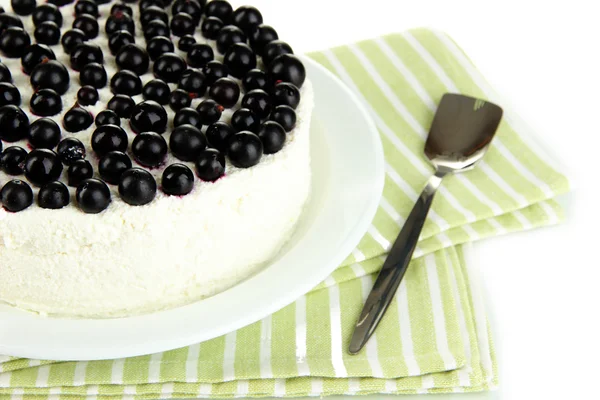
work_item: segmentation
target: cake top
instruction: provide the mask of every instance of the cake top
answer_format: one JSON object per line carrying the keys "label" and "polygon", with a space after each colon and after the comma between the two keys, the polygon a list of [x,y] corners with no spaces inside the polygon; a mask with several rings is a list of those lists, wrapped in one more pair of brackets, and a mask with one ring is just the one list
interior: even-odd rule
{"label": "cake top", "polygon": [[[38,206],[45,209],[59,209],[68,205],[71,198],[69,187],[74,188],[76,205],[85,213],[100,213],[108,207],[115,192],[127,204],[134,206],[149,204],[160,189],[167,195],[184,196],[193,190],[196,179],[212,182],[224,177],[227,168],[250,168],[259,163],[265,154],[274,154],[282,149],[296,122],[296,111],[306,74],[303,64],[272,27],[264,24],[260,11],[250,5],[235,9],[225,0],[141,0],[138,4],[88,0],[54,0],[38,5],[35,0],[11,0],[14,14],[1,10],[0,19],[0,100],[0,169],[8,179],[0,180],[0,201],[6,211],[19,212],[33,205],[36,189]],[[117,187],[114,194],[109,185]]]}

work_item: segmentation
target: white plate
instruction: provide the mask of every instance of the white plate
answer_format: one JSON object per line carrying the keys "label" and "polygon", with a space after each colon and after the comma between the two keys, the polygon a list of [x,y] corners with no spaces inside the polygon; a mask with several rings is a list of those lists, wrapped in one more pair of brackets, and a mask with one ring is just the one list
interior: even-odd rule
{"label": "white plate", "polygon": [[338,266],[357,244],[374,217],[382,193],[384,178],[384,161],[382,147],[377,130],[367,113],[355,96],[334,76],[314,61],[304,58],[308,74],[314,85],[316,105],[311,130],[311,149],[313,180],[313,191],[311,199],[296,233],[277,259],[257,274],[225,292],[189,305],[148,315],[108,320],[46,318],[4,306],[0,306],[0,354],[32,358],[62,360],[87,360],[121,358],[147,354],[178,348],[217,337],[257,321],[289,304],[321,282]]}

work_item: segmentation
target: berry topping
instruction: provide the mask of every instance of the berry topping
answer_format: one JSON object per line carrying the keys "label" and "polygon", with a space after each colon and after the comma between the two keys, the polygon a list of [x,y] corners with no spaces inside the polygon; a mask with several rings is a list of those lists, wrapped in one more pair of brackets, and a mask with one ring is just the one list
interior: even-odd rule
{"label": "berry topping", "polygon": [[188,67],[182,57],[174,53],[165,53],[156,59],[153,67],[154,75],[168,83],[176,83],[179,79],[184,70]]}
{"label": "berry topping", "polygon": [[208,148],[200,154],[195,163],[197,175],[201,180],[210,182],[215,181],[224,175],[225,169],[225,159],[223,154],[216,149]]}
{"label": "berry topping", "polygon": [[172,14],[176,15],[180,13],[186,13],[190,15],[193,19],[195,25],[198,24],[202,15],[202,7],[200,3],[196,1],[192,0],[176,0],[172,7]]}
{"label": "berry topping", "polygon": [[99,94],[97,90],[93,86],[87,85],[80,88],[77,93],[77,101],[80,105],[87,106],[96,104],[99,99]]}
{"label": "berry topping", "polygon": [[95,129],[91,139],[92,148],[97,155],[101,157],[111,151],[115,151],[126,152],[128,145],[128,138],[126,133],[121,127],[114,125],[103,125]]}
{"label": "berry topping", "polygon": [[306,71],[304,66],[300,60],[295,56],[291,54],[284,54],[277,57],[269,64],[268,71],[271,77],[274,82],[280,81],[294,84],[297,88],[301,88],[306,78]]}
{"label": "berry topping", "polygon": [[217,61],[209,61],[203,68],[202,70],[205,75],[207,87],[211,85],[219,79],[229,76],[229,71],[227,67],[221,63]]}
{"label": "berry topping", "polygon": [[0,82],[0,106],[2,106],[10,104],[18,106],[21,104],[21,98],[19,90],[11,83],[4,82]]}
{"label": "berry topping", "polygon": [[18,106],[12,105],[7,105],[0,107],[0,139],[7,142],[15,142],[23,139],[27,137],[30,129],[29,120],[26,114]]}
{"label": "berry topping", "polygon": [[230,21],[233,14],[233,9],[231,5],[228,1],[222,0],[213,0],[207,4],[205,11],[206,16],[211,17],[216,17],[223,21],[228,22]]}
{"label": "berry topping", "polygon": [[4,186],[0,191],[0,201],[5,209],[11,212],[19,212],[29,207],[33,202],[33,192],[30,186],[26,182],[19,180],[11,180],[4,185]]}
{"label": "berry topping", "polygon": [[77,187],[83,180],[89,179],[93,177],[93,168],[90,162],[86,160],[80,159],[73,162],[69,167],[67,171],[68,179],[68,185],[73,187]]}
{"label": "berry topping", "polygon": [[140,78],[137,74],[132,71],[126,70],[121,70],[113,75],[110,83],[111,91],[116,94],[121,94],[125,95],[132,96],[142,93],[142,82]]}
{"label": "berry topping", "polygon": [[63,164],[67,165],[71,165],[79,160],[83,160],[86,155],[86,151],[83,143],[79,140],[73,137],[69,137],[62,140],[58,145],[57,152],[60,159]]}
{"label": "berry topping", "polygon": [[272,94],[273,101],[275,105],[285,105],[289,106],[294,109],[296,109],[300,102],[300,92],[297,87],[290,83],[285,82],[281,82],[274,87]]}
{"label": "berry topping", "polygon": [[245,32],[249,32],[255,27],[263,23],[263,18],[259,10],[254,7],[250,6],[239,6],[233,14],[232,19],[233,24],[239,27]]}
{"label": "berry topping", "polygon": [[40,118],[30,123],[29,137],[28,137],[30,145],[34,148],[43,148],[52,149],[58,145],[61,137],[61,129],[55,121],[49,118]]}
{"label": "berry topping", "polygon": [[82,68],[80,72],[80,84],[83,86],[91,86],[98,89],[103,88],[107,83],[107,73],[102,64],[94,63],[89,63]]}
{"label": "berry topping", "polygon": [[12,82],[12,76],[7,66],[0,62],[0,82]]}
{"label": "berry topping", "polygon": [[52,4],[43,4],[36,7],[32,15],[32,19],[35,26],[45,21],[51,21],[56,23],[60,27],[62,27],[63,19],[62,15],[59,9],[56,5]]}
{"label": "berry topping", "polygon": [[286,138],[286,134],[285,130],[281,125],[276,122],[272,121],[267,121],[259,127],[257,135],[261,140],[265,154],[272,154],[276,153],[282,149],[285,143]]}
{"label": "berry topping", "polygon": [[8,27],[0,35],[0,50],[5,57],[12,58],[19,58],[24,54],[25,50],[31,43],[29,35],[23,28],[13,27]]}
{"label": "berry topping", "polygon": [[132,18],[129,14],[120,12],[116,12],[111,14],[107,19],[105,26],[106,35],[110,35],[117,31],[125,30],[133,34],[135,33],[135,26],[134,22]]}
{"label": "berry topping", "polygon": [[77,45],[73,50],[70,55],[70,60],[71,66],[74,70],[79,71],[86,65],[90,63],[94,63],[103,64],[103,55],[102,51],[100,47],[94,44],[84,42],[84,43]]}
{"label": "berry topping", "polygon": [[27,151],[21,147],[17,146],[12,146],[6,148],[0,155],[0,169],[4,172],[9,175],[20,175],[24,173],[24,170],[23,170],[25,158],[27,157]]}
{"label": "berry topping", "polygon": [[116,55],[122,47],[126,45],[135,43],[135,39],[133,35],[129,32],[125,30],[121,30],[113,33],[109,36],[109,49],[112,55]]}
{"label": "berry topping", "polygon": [[243,131],[235,134],[228,139],[228,149],[227,153],[230,160],[233,165],[240,168],[249,168],[259,163],[263,153],[263,147],[260,138],[252,132]]}
{"label": "berry topping", "polygon": [[148,23],[144,29],[144,36],[147,41],[157,36],[170,37],[170,30],[167,24],[160,20],[153,20]]}
{"label": "berry topping", "polygon": [[149,56],[147,51],[139,45],[133,44],[126,44],[120,48],[116,56],[116,63],[119,68],[132,71],[138,75],[142,75],[148,71],[149,63]]}
{"label": "berry topping", "polygon": [[151,100],[155,101],[160,104],[164,105],[168,103],[170,94],[170,89],[167,83],[159,79],[153,79],[144,85],[142,92],[143,96],[145,100]]}
{"label": "berry topping", "polygon": [[133,108],[130,120],[130,125],[132,130],[137,133],[150,131],[163,134],[166,130],[167,122],[167,114],[165,109],[158,103],[152,100],[147,100],[138,104]]}
{"label": "berry topping", "polygon": [[30,103],[30,108],[32,113],[39,116],[52,116],[58,114],[62,111],[62,101],[60,96],[54,89],[40,89],[31,96]]}
{"label": "berry topping", "polygon": [[206,79],[204,74],[202,71],[195,69],[188,69],[183,72],[179,80],[178,85],[179,88],[184,90],[199,97],[205,94],[206,88]]}
{"label": "berry topping", "polygon": [[251,45],[257,54],[262,55],[266,45],[271,42],[278,39],[278,35],[274,28],[268,25],[261,24],[261,25],[256,26],[250,31],[249,36]]}
{"label": "berry topping", "polygon": [[111,7],[110,12],[111,15],[118,13],[124,13],[130,15],[128,16],[133,16],[133,9],[129,6],[125,4],[121,3],[116,3]]}
{"label": "berry topping", "polygon": [[206,136],[210,146],[215,148],[224,153],[227,151],[227,144],[229,139],[235,132],[233,128],[225,122],[219,121],[209,126],[206,131]]}
{"label": "berry topping", "polygon": [[259,89],[255,89],[250,91],[243,97],[242,102],[242,107],[246,108],[252,111],[258,118],[263,119],[267,118],[271,112],[272,108],[272,102],[271,97],[263,90]]}
{"label": "berry topping", "polygon": [[221,105],[226,108],[230,108],[237,104],[240,94],[240,88],[236,82],[229,78],[220,78],[210,87],[209,94],[211,98]]}
{"label": "berry topping", "polygon": [[182,36],[186,35],[193,34],[196,26],[195,22],[192,17],[192,16],[184,12],[182,12],[173,16],[171,21],[170,26],[172,33],[176,36]]}
{"label": "berry topping", "polygon": [[99,33],[99,25],[97,20],[94,16],[87,14],[84,14],[77,16],[73,22],[72,27],[74,29],[79,29],[84,32],[84,33],[88,39],[92,39],[97,37]]}
{"label": "berry topping", "polygon": [[201,118],[199,113],[194,109],[189,107],[185,107],[177,111],[174,117],[173,122],[174,128],[179,126],[188,124],[194,126],[199,129],[203,128],[202,127]]}
{"label": "berry topping", "polygon": [[188,34],[189,35],[184,35],[179,39],[178,44],[178,49],[184,52],[188,52],[196,42],[196,40],[193,36]]}
{"label": "berry topping", "polygon": [[223,106],[210,99],[206,99],[197,106],[197,110],[200,116],[200,122],[204,125],[209,125],[216,122],[220,119],[223,110]]}
{"label": "berry topping", "polygon": [[205,44],[194,44],[188,52],[187,57],[187,61],[190,66],[200,68],[198,67],[203,67],[210,61],[214,60],[214,53],[212,49],[209,45]]}
{"label": "berry topping", "polygon": [[36,26],[34,32],[34,36],[37,42],[48,45],[53,45],[58,44],[60,40],[61,34],[59,26],[55,23],[51,21],[45,21]]}
{"label": "berry topping", "polygon": [[[47,2],[56,5],[57,7],[61,7],[68,4],[72,3],[75,0],[47,0]],[[106,0],[96,0],[98,4],[101,4],[101,2],[106,2]]]}
{"label": "berry topping", "polygon": [[295,126],[296,122],[296,114],[294,110],[290,107],[286,105],[279,105],[281,106],[276,106],[270,116],[270,120],[278,123],[284,128],[286,132],[290,132]]}
{"label": "berry topping", "polygon": [[97,214],[106,209],[109,205],[111,201],[111,197],[109,188],[103,181],[89,178],[81,182],[77,188],[76,195],[76,199],[79,206],[82,211],[89,214]]}
{"label": "berry topping", "polygon": [[[222,20],[216,17],[207,17],[202,23],[201,27],[201,31],[204,37],[208,39],[213,39],[213,40],[217,38],[220,30],[225,26]],[[209,3],[212,4],[213,2]]]}
{"label": "berry topping", "polygon": [[25,160],[24,169],[25,175],[31,183],[37,186],[41,186],[47,183],[58,179],[62,173],[63,167],[58,155],[49,149],[35,149],[28,154]]}
{"label": "berry topping", "polygon": [[84,32],[78,29],[73,29],[66,31],[63,35],[61,39],[61,43],[66,54],[70,54],[74,50],[77,45],[81,44],[87,40]]}
{"label": "berry topping", "polygon": [[232,25],[228,25],[223,27],[219,32],[216,38],[216,45],[219,52],[223,54],[227,51],[230,46],[236,43],[246,43],[247,38],[243,31],[237,27]]}
{"label": "berry topping", "polygon": [[30,83],[34,90],[43,89],[52,89],[59,94],[63,94],[66,93],[70,85],[70,77],[67,68],[61,63],[59,61],[46,59],[36,66],[32,71],[30,77]]}
{"label": "berry topping", "polygon": [[41,208],[48,209],[60,209],[68,205],[70,201],[70,194],[66,185],[59,181],[53,181],[42,186],[38,194],[38,204]]}
{"label": "berry topping", "polygon": [[264,46],[263,51],[261,55],[263,59],[264,64],[267,66],[277,57],[284,54],[293,54],[293,50],[289,44],[280,40],[274,40]]}
{"label": "berry topping", "polygon": [[138,206],[144,205],[150,203],[156,195],[157,189],[157,185],[153,176],[146,170],[139,168],[133,168],[124,172],[121,176],[118,188],[121,199],[125,202],[131,205]]}
{"label": "berry topping", "polygon": [[167,13],[161,7],[157,6],[151,6],[143,10],[140,17],[141,24],[143,29],[146,29],[149,23],[156,20],[163,22],[167,24],[169,20]]}
{"label": "berry topping", "polygon": [[102,179],[109,184],[118,184],[121,176],[124,172],[132,167],[131,159],[125,153],[117,151],[111,151],[104,155],[100,160],[98,166],[98,171]]}
{"label": "berry topping", "polygon": [[[75,106],[68,110],[65,114],[63,118],[63,125],[66,131],[73,133],[82,131],[86,129],[92,125],[94,119],[92,115],[88,111],[83,108],[78,106]],[[92,88],[92,90],[96,90]]]}
{"label": "berry topping", "polygon": [[181,89],[177,89],[170,93],[169,104],[172,110],[177,111],[185,107],[189,107],[191,104],[192,95],[185,91]]}
{"label": "berry topping", "polygon": [[206,147],[207,141],[203,133],[197,128],[191,125],[180,125],[174,129],[170,137],[169,146],[174,156],[183,161],[194,161]]}
{"label": "berry topping", "polygon": [[134,139],[132,145],[132,152],[136,161],[140,164],[146,167],[156,167],[162,164],[167,154],[167,143],[164,137],[154,132],[145,132],[137,135]]}
{"label": "berry topping", "polygon": [[163,192],[169,195],[182,196],[192,192],[194,181],[194,176],[191,170],[185,164],[172,164],[165,169],[162,175],[161,185]]}
{"label": "berry topping", "polygon": [[21,58],[21,63],[23,70],[26,74],[30,74],[35,67],[41,63],[50,60],[55,60],[56,58],[54,53],[47,45],[41,44],[36,43],[29,46],[25,49],[24,53]]}
{"label": "berry topping", "polygon": [[130,97],[126,95],[121,94],[117,94],[112,97],[107,104],[107,108],[113,111],[121,118],[129,118],[133,109],[135,105],[135,101]]}
{"label": "berry topping", "polygon": [[23,24],[21,20],[18,16],[10,14],[5,13],[1,13],[3,14],[0,14],[0,33],[1,33],[6,29],[9,27],[18,27],[23,28]]}
{"label": "berry topping", "polygon": [[33,13],[36,7],[36,0],[11,0],[11,6],[14,12],[19,15],[24,16],[29,15]]}
{"label": "berry topping", "polygon": [[162,36],[157,36],[148,41],[146,49],[149,55],[152,60],[156,60],[160,56],[165,53],[174,53],[174,45],[170,39],[166,37]]}
{"label": "berry topping", "polygon": [[95,119],[95,123],[97,127],[105,125],[113,125],[120,126],[120,119],[118,115],[114,111],[110,110],[104,110],[97,114]]}
{"label": "berry topping", "polygon": [[260,119],[255,113],[250,110],[246,108],[241,108],[234,112],[231,118],[231,124],[235,131],[239,132],[242,131],[249,131],[255,133],[257,132],[260,124]]}
{"label": "berry topping", "polygon": [[255,68],[257,64],[256,57],[252,49],[247,45],[243,43],[237,43],[229,47],[225,54],[223,63],[229,68],[230,72],[234,77],[241,78],[245,76],[247,72]]}
{"label": "berry topping", "polygon": [[97,3],[91,0],[78,0],[74,7],[75,15],[88,14],[97,17],[99,16],[98,6]]}

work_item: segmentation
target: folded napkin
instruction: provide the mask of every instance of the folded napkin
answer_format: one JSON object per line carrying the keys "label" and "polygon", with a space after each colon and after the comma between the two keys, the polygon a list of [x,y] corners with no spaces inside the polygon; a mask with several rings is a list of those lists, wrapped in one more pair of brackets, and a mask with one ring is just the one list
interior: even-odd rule
{"label": "folded napkin", "polygon": [[441,96],[449,91],[495,100],[494,93],[455,43],[443,33],[420,29],[316,53],[309,55],[343,80],[359,97],[371,113],[381,134],[386,158],[386,180],[383,199],[371,227],[351,255],[329,278],[291,305],[257,323],[215,339],[181,349],[141,357],[95,362],[58,362],[0,357],[0,398],[67,398],[134,399],[253,396],[290,396],[385,393],[436,393],[485,390],[496,386],[497,376],[494,351],[473,263],[468,260],[468,242],[486,237],[556,223],[562,219],[562,210],[552,198],[568,190],[568,181],[535,145],[508,111],[486,157],[476,170],[446,178],[436,198],[411,265],[390,308],[373,338],[357,357],[346,353],[352,328],[389,247],[433,169],[422,155],[426,135]]}

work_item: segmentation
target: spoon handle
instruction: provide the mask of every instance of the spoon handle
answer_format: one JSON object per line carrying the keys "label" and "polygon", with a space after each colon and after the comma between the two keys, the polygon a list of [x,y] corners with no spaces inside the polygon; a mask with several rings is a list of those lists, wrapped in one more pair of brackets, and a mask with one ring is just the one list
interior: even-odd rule
{"label": "spoon handle", "polygon": [[392,300],[407,269],[421,232],[435,194],[445,174],[437,170],[435,175],[430,178],[412,210],[388,255],[368,297],[355,327],[349,348],[351,355],[359,352],[374,332]]}

